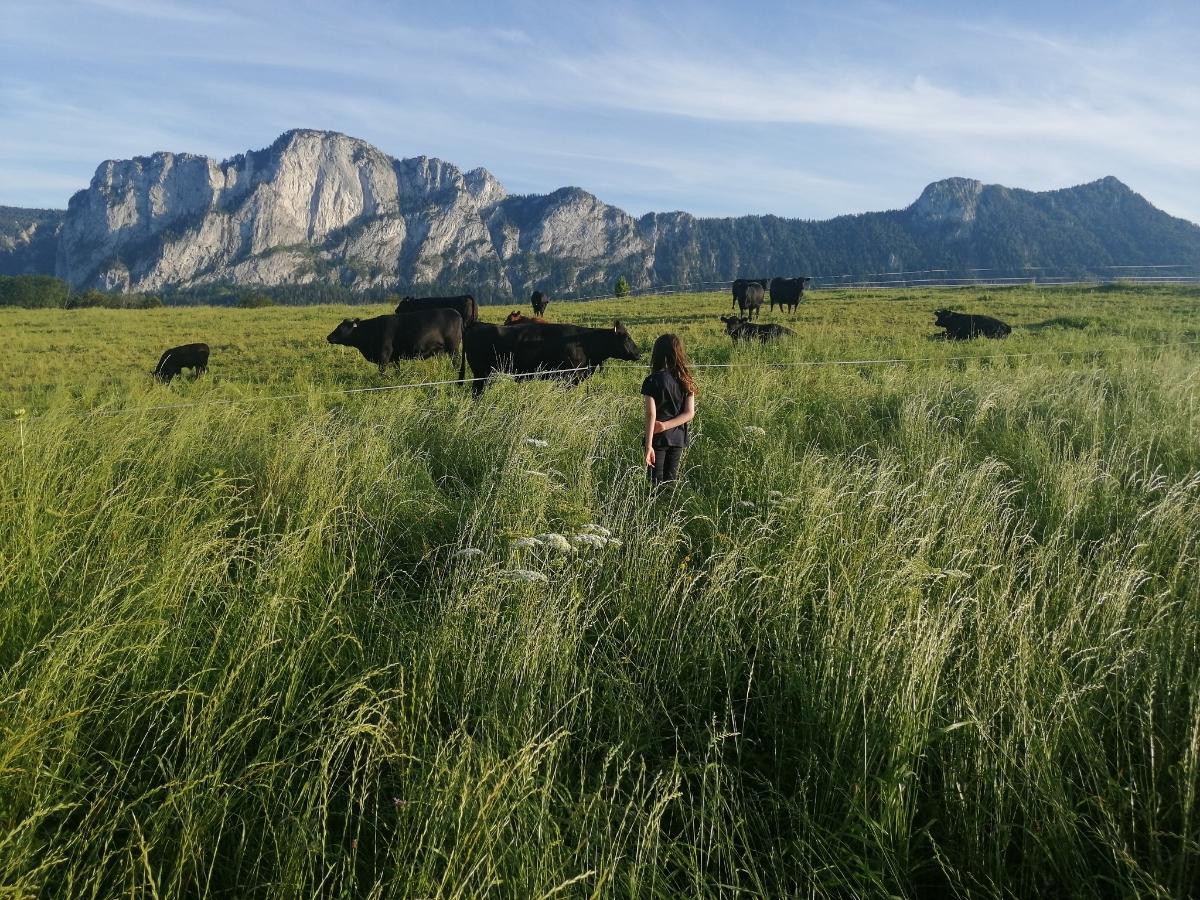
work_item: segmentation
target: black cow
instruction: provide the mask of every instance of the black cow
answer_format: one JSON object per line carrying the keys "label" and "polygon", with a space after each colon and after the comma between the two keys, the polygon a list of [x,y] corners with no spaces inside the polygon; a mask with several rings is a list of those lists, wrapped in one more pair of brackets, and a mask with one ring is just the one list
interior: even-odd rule
{"label": "black cow", "polygon": [[174,347],[167,350],[162,354],[152,375],[161,381],[169,383],[174,377],[180,374],[182,368],[191,368],[196,377],[206,372],[210,349],[206,343],[198,342]]}
{"label": "black cow", "polygon": [[543,317],[550,300],[542,291],[534,291],[531,297],[531,304],[535,317]]}
{"label": "black cow", "polygon": [[395,312],[401,314],[434,309],[452,309],[457,311],[462,319],[464,327],[468,327],[478,321],[478,304],[471,294],[453,296],[416,298],[409,296],[402,298],[397,305]]}
{"label": "black cow", "polygon": [[[738,307],[739,295],[744,289],[746,285],[753,284],[757,284],[761,286],[764,292],[768,290],[770,281],[769,279],[739,279],[732,281],[732,288],[733,302],[730,309]],[[744,306],[742,311],[745,312]]]}
{"label": "black cow", "polygon": [[765,290],[760,281],[740,280],[734,283],[733,289],[734,303],[740,307],[741,314],[753,319],[758,313],[763,302]]}
{"label": "black cow", "polygon": [[612,328],[591,328],[573,325],[529,323],[507,326],[478,323],[466,331],[464,342],[466,358],[476,379],[472,389],[477,396],[482,391],[491,372],[534,373],[545,370],[578,369],[556,375],[575,383],[587,377],[607,359],[612,358],[634,361],[640,358],[640,351],[623,325],[618,320]]}
{"label": "black cow", "polygon": [[945,309],[935,311],[935,324],[944,329],[943,338],[957,340],[966,340],[981,336],[992,338],[1000,338],[1011,334],[1011,328],[1008,324],[989,316],[960,313]]}
{"label": "black cow", "polygon": [[354,318],[344,319],[338,327],[327,336],[327,342],[357,348],[368,361],[377,364],[381,376],[389,363],[397,363],[401,359],[424,358],[443,353],[452,356],[460,353],[459,379],[465,376],[465,354],[463,350],[463,319],[456,310],[439,308],[415,312],[386,315],[365,319]]}
{"label": "black cow", "polygon": [[783,337],[795,335],[792,330],[783,326],[775,324],[762,324],[752,323],[747,318],[729,317],[721,317],[721,321],[725,324],[727,334],[735,341],[746,341],[757,340],[763,343]]}
{"label": "black cow", "polygon": [[776,304],[788,307],[789,314],[794,314],[797,307],[803,299],[804,291],[811,279],[807,277],[788,278],[776,277],[770,281],[770,299],[769,308],[772,312]]}

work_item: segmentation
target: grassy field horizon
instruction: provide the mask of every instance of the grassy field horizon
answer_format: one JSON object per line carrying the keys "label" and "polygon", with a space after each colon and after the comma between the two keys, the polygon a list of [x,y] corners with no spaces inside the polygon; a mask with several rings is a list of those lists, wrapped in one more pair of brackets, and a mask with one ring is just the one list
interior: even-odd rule
{"label": "grassy field horizon", "polygon": [[[600,326],[621,318],[644,352],[663,331],[679,333],[699,371],[698,415],[680,486],[652,496],[638,461],[642,363],[610,365],[579,387],[499,378],[478,401],[459,385],[348,394],[343,391],[456,377],[448,358],[405,362],[382,377],[353,350],[324,343],[342,316],[386,313],[387,307],[324,307],[0,310],[9,343],[0,372],[0,895],[261,897],[838,896],[1195,896],[1200,880],[1200,290],[1117,287],[814,292],[794,317],[763,315],[798,332],[776,346],[734,346],[721,330],[727,293],[550,304],[550,319]],[[931,311],[941,306],[999,316],[1015,328],[1005,341],[936,341]],[[209,376],[157,385],[147,375],[165,347],[198,339],[213,346]],[[516,307],[484,307],[489,322]]]}

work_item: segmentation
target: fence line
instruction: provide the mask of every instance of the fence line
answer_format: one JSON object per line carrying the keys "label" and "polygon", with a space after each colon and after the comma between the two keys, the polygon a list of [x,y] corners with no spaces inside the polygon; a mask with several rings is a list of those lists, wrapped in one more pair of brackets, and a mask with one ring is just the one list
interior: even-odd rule
{"label": "fence line", "polygon": [[[1103,355],[1115,352],[1135,352],[1147,349],[1166,348],[1200,345],[1200,340],[1175,342],[1162,342],[1119,348],[1100,348],[977,355],[795,361],[791,362],[718,363],[694,363],[692,369],[736,369],[743,368],[776,369],[842,366],[900,365],[929,362],[950,362],[1015,358],[1060,357]],[[213,405],[243,405],[314,397],[352,395],[451,385],[465,385],[488,380],[490,376],[399,384],[242,398],[217,398],[192,402],[127,408],[114,410],[95,409],[73,414],[82,417],[111,417],[148,412],[187,409]],[[583,366],[524,373],[498,373],[516,379],[545,377],[593,370],[598,367]],[[641,366],[615,364],[610,368],[633,369]],[[46,417],[37,415],[29,420],[36,421]]]}
{"label": "fence line", "polygon": [[[952,273],[1022,272],[1041,273],[1050,271],[1048,267],[1035,266],[1008,268],[938,268],[868,273],[849,273],[806,276],[811,278],[810,290],[920,286],[924,287],[947,286],[995,287],[1024,284],[1042,284],[1058,286],[1073,286],[1109,283],[1118,281],[1135,284],[1174,283],[1187,284],[1200,282],[1200,274],[1135,275],[1088,276],[1040,274],[1018,275],[993,275],[985,278],[967,277],[948,277],[917,279],[901,277],[912,275],[948,275]],[[627,296],[666,295],[699,292],[691,289],[708,287],[712,290],[733,285],[734,278],[676,284],[649,285],[642,287],[631,287]],[[1190,270],[1197,274],[1197,268],[1194,264],[1095,265],[1094,270],[1114,271],[1149,270],[1156,273],[1168,270]],[[573,302],[616,298],[611,288],[603,292],[581,295],[564,295],[556,299]]]}

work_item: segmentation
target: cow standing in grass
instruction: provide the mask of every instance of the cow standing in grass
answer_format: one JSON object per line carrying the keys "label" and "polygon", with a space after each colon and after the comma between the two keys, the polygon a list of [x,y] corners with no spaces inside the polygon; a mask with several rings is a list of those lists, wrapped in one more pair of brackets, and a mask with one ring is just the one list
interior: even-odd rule
{"label": "cow standing in grass", "polygon": [[463,349],[463,319],[454,309],[431,309],[425,311],[379,316],[367,319],[347,318],[327,337],[327,342],[357,348],[367,361],[377,364],[380,375],[384,374],[388,364],[397,363],[402,359],[426,358],[442,353],[452,356],[460,354],[459,379],[464,378],[466,361]]}
{"label": "cow standing in grass", "polygon": [[182,368],[191,368],[195,377],[206,373],[210,350],[206,343],[198,342],[170,348],[163,353],[152,375],[159,380],[167,383],[180,374]]}
{"label": "cow standing in grass", "polygon": [[471,294],[448,296],[436,296],[417,298],[407,296],[401,299],[397,305],[395,312],[401,314],[434,309],[452,309],[458,312],[462,319],[464,327],[468,327],[478,320],[478,304]]}
{"label": "cow standing in grass", "polygon": [[475,378],[473,389],[476,395],[482,392],[491,373],[505,371],[520,374],[544,372],[575,383],[589,376],[609,358],[637,361],[640,351],[623,325],[618,320],[612,328],[591,328],[574,325],[529,323],[511,326],[499,326],[481,322],[467,330],[464,341],[465,355]]}
{"label": "cow standing in grass", "polygon": [[803,299],[804,291],[811,279],[807,277],[787,278],[776,277],[770,281],[770,293],[769,310],[773,312],[775,304],[788,308],[789,314],[794,314],[799,304]]}
{"label": "cow standing in grass", "polygon": [[551,299],[541,291],[534,291],[531,297],[531,306],[535,317],[542,318]]}
{"label": "cow standing in grass", "polygon": [[764,299],[765,291],[762,281],[739,280],[734,282],[733,289],[734,302],[740,309],[742,315],[752,319],[757,316]]}

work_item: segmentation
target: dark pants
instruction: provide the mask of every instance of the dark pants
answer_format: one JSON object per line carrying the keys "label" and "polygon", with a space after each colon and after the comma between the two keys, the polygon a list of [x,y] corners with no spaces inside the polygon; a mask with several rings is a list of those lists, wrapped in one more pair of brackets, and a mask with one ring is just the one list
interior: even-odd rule
{"label": "dark pants", "polygon": [[676,480],[684,447],[664,447],[655,449],[655,464],[647,469],[647,473],[652,483],[656,485],[667,482]]}

